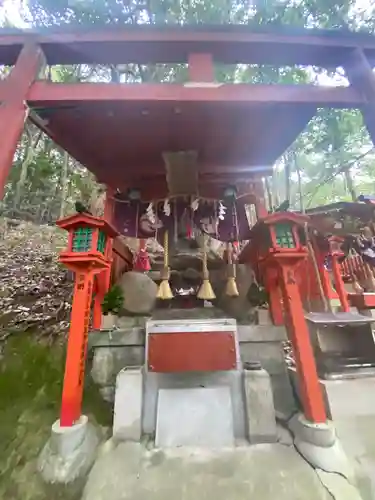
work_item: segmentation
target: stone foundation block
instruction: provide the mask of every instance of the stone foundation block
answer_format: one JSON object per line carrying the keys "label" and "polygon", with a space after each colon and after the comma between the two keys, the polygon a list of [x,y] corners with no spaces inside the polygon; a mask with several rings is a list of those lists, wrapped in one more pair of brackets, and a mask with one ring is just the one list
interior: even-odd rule
{"label": "stone foundation block", "polygon": [[316,424],[309,421],[301,414],[293,416],[289,423],[289,428],[293,434],[302,440],[317,446],[325,447],[329,447],[334,445],[336,441],[336,432],[332,423],[328,421],[322,424]]}
{"label": "stone foundation block", "polygon": [[110,347],[103,347],[95,350],[92,364],[91,373],[92,378],[95,383],[101,386],[106,386],[111,384],[111,382],[114,382],[115,374],[115,363],[114,350]]}
{"label": "stone foundation block", "polygon": [[320,424],[314,424],[308,421],[302,416],[292,417],[289,425],[291,430],[294,435],[294,444],[296,448],[301,454],[314,468],[333,473],[339,474],[344,477],[350,482],[354,482],[355,472],[336,435],[335,430],[331,422]]}
{"label": "stone foundation block", "polygon": [[269,443],[277,441],[277,430],[275,412],[271,383],[268,373],[259,366],[252,369],[245,369],[244,374],[245,397],[247,421],[248,425],[248,438],[251,443]]}
{"label": "stone foundation block", "polygon": [[142,418],[143,396],[143,373],[141,367],[134,367],[132,368],[125,368],[119,372],[116,381],[116,386],[114,410],[113,437],[118,440],[123,440],[140,441],[142,432]]}
{"label": "stone foundation block", "polygon": [[38,468],[44,480],[49,483],[70,483],[81,477],[85,476],[95,461],[96,455],[96,451],[100,441],[98,432],[88,421],[87,416],[81,416],[80,420],[71,427],[61,427],[59,420],[54,423],[51,430],[51,437],[42,451],[38,460]]}

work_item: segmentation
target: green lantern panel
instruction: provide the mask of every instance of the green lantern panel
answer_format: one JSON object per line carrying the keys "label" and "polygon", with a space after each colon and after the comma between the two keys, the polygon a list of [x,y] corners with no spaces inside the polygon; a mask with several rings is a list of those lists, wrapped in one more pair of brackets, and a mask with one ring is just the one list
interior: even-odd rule
{"label": "green lantern panel", "polygon": [[103,254],[104,254],[105,250],[106,242],[106,235],[101,230],[99,233],[98,239],[97,250]]}
{"label": "green lantern panel", "polygon": [[275,226],[276,240],[278,246],[282,248],[295,248],[296,246],[292,230],[292,225],[290,224],[276,224]]}
{"label": "green lantern panel", "polygon": [[73,237],[73,241],[72,248],[73,252],[86,252],[91,249],[92,233],[93,229],[88,227],[82,227],[74,230]]}

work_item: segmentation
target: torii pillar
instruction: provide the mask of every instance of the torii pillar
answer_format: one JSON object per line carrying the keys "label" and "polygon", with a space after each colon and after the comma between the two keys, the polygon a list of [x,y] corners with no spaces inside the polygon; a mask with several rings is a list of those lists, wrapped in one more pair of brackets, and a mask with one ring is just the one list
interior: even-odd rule
{"label": "torii pillar", "polygon": [[352,87],[354,87],[360,94],[364,96],[367,102],[363,105],[362,112],[364,120],[370,136],[375,147],[375,76],[369,61],[363,49],[358,48],[353,50],[347,60],[343,65],[347,77]]}
{"label": "torii pillar", "polygon": [[14,155],[28,115],[28,109],[26,104],[28,91],[30,87],[37,78],[45,63],[44,56],[41,48],[33,44],[27,44],[21,50],[14,67],[4,81],[0,82],[0,98],[1,102],[0,111],[0,136],[2,140],[2,145],[0,149],[0,198],[3,198],[5,185],[13,162]]}

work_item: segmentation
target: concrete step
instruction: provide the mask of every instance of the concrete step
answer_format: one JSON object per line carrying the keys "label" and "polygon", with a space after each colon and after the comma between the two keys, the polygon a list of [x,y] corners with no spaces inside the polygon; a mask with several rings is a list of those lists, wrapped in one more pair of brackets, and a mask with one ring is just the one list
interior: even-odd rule
{"label": "concrete step", "polygon": [[91,472],[83,496],[83,500],[107,500],[110,495],[111,500],[164,500],[171,497],[180,500],[250,500],[332,500],[332,497],[319,479],[315,472],[293,447],[278,444],[249,446],[226,450],[200,450],[182,447],[177,449],[148,449],[137,443],[126,442],[118,445],[106,453],[101,455]]}

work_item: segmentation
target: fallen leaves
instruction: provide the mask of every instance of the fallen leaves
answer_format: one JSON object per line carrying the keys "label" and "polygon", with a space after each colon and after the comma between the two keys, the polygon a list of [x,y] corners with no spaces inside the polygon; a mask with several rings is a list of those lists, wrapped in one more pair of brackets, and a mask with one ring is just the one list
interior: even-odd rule
{"label": "fallen leaves", "polygon": [[36,226],[30,223],[12,221],[8,223],[4,218],[1,222],[2,233],[0,243],[0,341],[5,340],[13,332],[32,330],[43,336],[53,336],[64,335],[68,329],[73,285],[72,276],[58,261],[59,252],[66,247],[66,233],[52,226]]}

